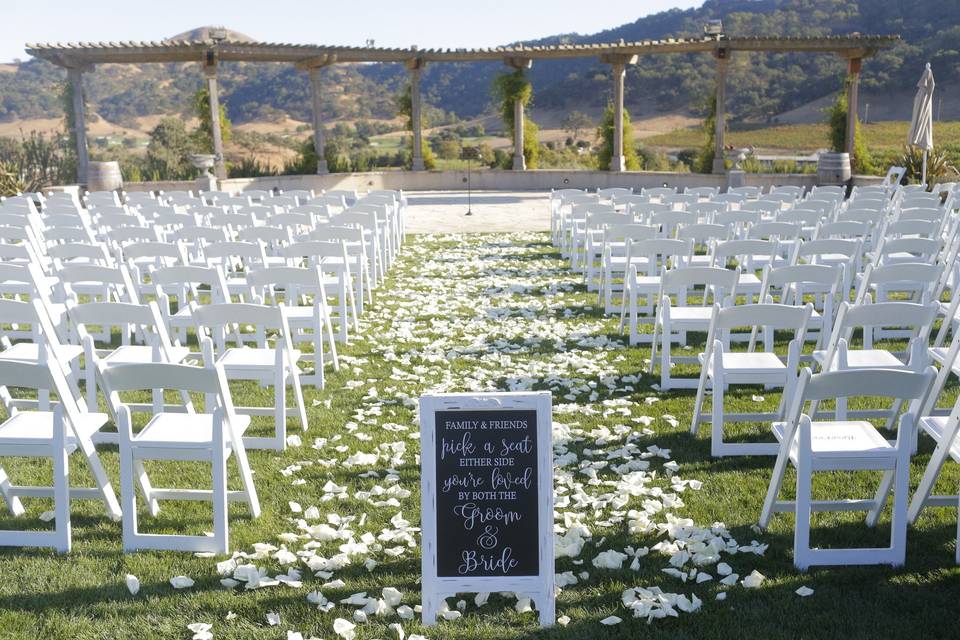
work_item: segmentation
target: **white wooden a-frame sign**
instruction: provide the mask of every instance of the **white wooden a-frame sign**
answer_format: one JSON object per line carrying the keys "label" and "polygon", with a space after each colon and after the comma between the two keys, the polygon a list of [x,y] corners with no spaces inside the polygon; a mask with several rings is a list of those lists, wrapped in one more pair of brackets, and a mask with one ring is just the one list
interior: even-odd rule
{"label": "white wooden a-frame sign", "polygon": [[[507,591],[530,597],[538,609],[541,625],[547,626],[555,624],[555,577],[553,515],[553,466],[551,398],[550,392],[496,393],[426,395],[420,398],[422,519],[422,616],[425,627],[435,624],[442,600],[457,594]],[[506,539],[507,543],[486,545],[476,537],[476,528],[464,533],[467,508],[475,506],[469,499],[438,516],[438,496],[443,489],[438,484],[438,458],[445,457],[446,472],[458,469],[451,464],[464,464],[462,459],[450,460],[475,446],[477,457],[466,459],[470,464],[479,461],[476,469],[446,475],[446,484],[467,476],[476,478],[482,489],[502,488],[504,476],[521,487],[524,480],[536,479],[536,496],[518,490],[523,506],[514,511],[510,500],[501,501],[499,491],[495,506],[486,506],[503,516],[490,527]],[[438,414],[446,418],[445,425],[462,425],[479,439],[495,434],[496,448],[516,446],[518,451],[528,435],[533,442],[535,431],[535,450],[525,455],[524,460],[532,463],[535,455],[535,469],[525,464],[529,472],[525,477],[522,469],[510,468],[514,457],[493,457],[484,465],[484,443],[470,444],[466,435],[456,442],[458,449],[449,456],[437,456]],[[457,548],[457,536],[446,534],[438,541],[438,527],[451,531],[454,526],[472,544],[479,540],[479,549],[491,550],[489,557],[497,557],[486,573],[499,575],[476,575],[484,571],[465,571],[475,575],[451,575],[449,570],[439,570],[441,554],[449,561],[461,550],[464,558],[477,551]],[[510,536],[522,540],[523,557],[510,559]],[[535,428],[528,419],[511,421],[511,417],[532,415],[535,411]],[[508,569],[514,562],[524,575],[512,575]],[[532,539],[532,521],[536,519],[536,538]],[[498,478],[493,487],[488,486],[493,474]],[[450,495],[440,497],[449,507]],[[473,497],[468,490],[460,495]],[[511,513],[516,519],[502,515]],[[500,428],[515,430],[496,431]]]}

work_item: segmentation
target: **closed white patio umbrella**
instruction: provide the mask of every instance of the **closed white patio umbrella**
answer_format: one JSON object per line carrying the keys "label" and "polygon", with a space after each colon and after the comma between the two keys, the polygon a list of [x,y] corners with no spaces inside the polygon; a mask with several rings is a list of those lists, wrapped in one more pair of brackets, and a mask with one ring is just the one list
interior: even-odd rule
{"label": "closed white patio umbrella", "polygon": [[918,85],[918,89],[914,102],[910,130],[908,136],[908,144],[923,150],[922,183],[926,185],[927,159],[928,153],[933,147],[933,121],[932,108],[935,83],[930,64],[928,62]]}

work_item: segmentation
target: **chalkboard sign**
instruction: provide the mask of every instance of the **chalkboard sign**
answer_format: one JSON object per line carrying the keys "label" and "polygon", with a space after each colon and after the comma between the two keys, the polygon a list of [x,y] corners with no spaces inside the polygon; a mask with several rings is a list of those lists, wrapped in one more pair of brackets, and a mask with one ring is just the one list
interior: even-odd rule
{"label": "chalkboard sign", "polygon": [[432,624],[442,598],[462,592],[491,591],[515,591],[531,597],[537,605],[543,624],[552,624],[554,615],[553,577],[551,400],[549,392],[535,393],[447,394],[421,397],[423,557],[423,624]]}

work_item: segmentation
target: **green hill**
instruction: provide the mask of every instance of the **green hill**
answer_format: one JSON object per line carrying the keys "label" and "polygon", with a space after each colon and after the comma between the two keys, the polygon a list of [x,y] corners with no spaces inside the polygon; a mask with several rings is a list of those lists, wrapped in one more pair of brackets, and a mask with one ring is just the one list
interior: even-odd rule
{"label": "green hill", "polygon": [[[939,0],[709,0],[697,9],[666,11],[592,35],[566,34],[524,43],[599,42],[699,35],[706,20],[721,18],[729,35],[822,35],[855,32],[903,35],[904,41],[865,65],[862,87],[865,92],[909,92],[926,61],[932,62],[940,86],[958,80],[960,65],[960,2]],[[731,114],[736,118],[762,121],[838,90],[843,74],[843,61],[832,55],[738,54],[732,67],[729,96]],[[192,93],[201,86],[202,75],[196,65],[144,65],[139,67],[103,65],[89,76],[88,95],[93,110],[111,122],[125,124],[140,116],[187,112]],[[222,64],[223,98],[231,117],[238,122],[288,116],[308,121],[310,108],[307,77],[287,64]],[[655,111],[678,110],[695,112],[712,87],[713,67],[707,54],[648,57],[627,71],[627,101],[635,117]],[[394,116],[393,96],[407,77],[403,66],[395,64],[371,65],[335,65],[324,70],[326,119],[387,118]],[[537,108],[568,109],[603,105],[610,96],[609,68],[595,59],[537,62],[531,72]],[[426,100],[433,106],[465,118],[489,111],[489,89],[492,78],[505,68],[497,63],[475,64],[436,64],[428,66],[423,77]],[[0,89],[0,121],[61,116],[57,92],[64,72],[43,61],[31,60],[18,64],[15,72],[4,74]],[[176,37],[201,37],[201,28]]]}

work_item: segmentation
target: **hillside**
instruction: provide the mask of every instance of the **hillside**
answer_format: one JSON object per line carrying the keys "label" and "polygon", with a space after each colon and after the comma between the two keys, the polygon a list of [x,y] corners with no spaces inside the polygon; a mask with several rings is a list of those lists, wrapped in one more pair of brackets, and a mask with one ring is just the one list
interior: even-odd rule
{"label": "hillside", "polygon": [[[940,87],[957,80],[960,69],[960,2],[936,0],[707,0],[699,9],[666,11],[592,35],[566,34],[527,43],[599,42],[698,35],[707,19],[721,18],[730,35],[766,34],[819,35],[857,31],[868,33],[901,33],[905,41],[864,65],[863,94],[877,97],[873,118],[903,117],[900,112],[884,108],[884,95],[908,95],[925,61],[932,61]],[[843,62],[834,56],[740,54],[735,58],[728,92],[732,117],[747,121],[765,121],[788,111],[785,121],[810,121],[798,115],[804,106],[836,91],[842,82]],[[101,66],[89,76],[88,91],[91,112],[119,128],[141,129],[139,123],[158,114],[186,113],[193,93],[201,86],[202,74],[196,65]],[[310,121],[310,107],[307,77],[288,65],[232,63],[222,64],[223,98],[232,119],[238,122]],[[626,100],[635,120],[666,113],[695,114],[712,87],[713,71],[708,55],[650,56],[628,70]],[[324,115],[327,120],[386,119],[394,117],[393,97],[407,77],[402,65],[377,65],[336,65],[324,69]],[[552,113],[575,108],[590,113],[597,113],[609,98],[608,68],[593,59],[538,62],[531,71],[536,112]],[[0,86],[0,122],[7,122],[4,132],[20,121],[62,117],[58,91],[64,72],[41,60],[31,60],[15,65],[3,65]],[[505,68],[497,63],[429,65],[424,74],[424,94],[430,105],[466,119],[489,111],[489,82]],[[179,34],[175,38],[204,38],[204,27]],[[237,38],[257,37],[234,33]]]}

